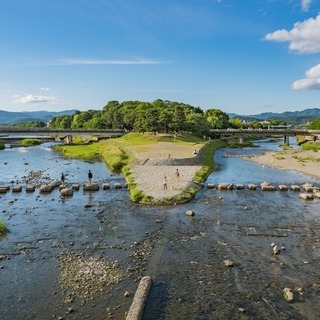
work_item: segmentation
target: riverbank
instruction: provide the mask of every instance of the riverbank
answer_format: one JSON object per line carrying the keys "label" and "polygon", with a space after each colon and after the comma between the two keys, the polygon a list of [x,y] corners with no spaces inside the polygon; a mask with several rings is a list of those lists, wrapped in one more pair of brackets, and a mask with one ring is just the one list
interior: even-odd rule
{"label": "riverbank", "polygon": [[[69,146],[65,145],[58,150],[66,156],[71,157],[81,157],[82,154],[88,157],[91,155],[97,156],[99,154],[102,158],[112,170],[120,169],[126,178],[132,201],[135,202],[159,204],[168,204],[181,203],[191,199],[200,188],[200,183],[204,181],[207,176],[213,169],[213,152],[224,144],[220,141],[209,141],[189,134],[177,135],[165,134],[155,135],[130,133],[120,138],[103,141],[88,145],[75,145]],[[167,180],[167,188],[165,189],[163,183],[164,176]],[[179,175],[178,179],[175,174],[178,169]]]}
{"label": "riverbank", "polygon": [[253,162],[263,165],[269,166],[277,169],[284,170],[290,170],[300,172],[320,179],[320,153],[308,150],[299,150],[292,148],[287,148],[280,151],[274,151],[266,152],[260,155],[245,157],[244,158]]}

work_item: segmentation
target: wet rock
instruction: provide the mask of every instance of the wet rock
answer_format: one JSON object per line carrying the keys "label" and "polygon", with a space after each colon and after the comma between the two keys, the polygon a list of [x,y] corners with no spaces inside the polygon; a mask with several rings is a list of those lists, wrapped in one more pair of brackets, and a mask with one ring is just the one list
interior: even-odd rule
{"label": "wet rock", "polygon": [[298,185],[292,185],[291,188],[293,191],[300,191],[300,186]]}
{"label": "wet rock", "polygon": [[286,301],[291,302],[295,301],[294,300],[294,296],[292,290],[289,288],[284,288],[283,291],[283,295]]}
{"label": "wet rock", "polygon": [[254,184],[248,184],[248,189],[251,190],[256,190],[257,188],[258,187]]}
{"label": "wet rock", "polygon": [[191,210],[187,210],[186,213],[187,216],[194,216],[195,214],[195,212]]}
{"label": "wet rock", "polygon": [[288,187],[286,185],[282,184],[281,183],[278,187],[280,191],[287,191],[288,189]]}
{"label": "wet rock", "polygon": [[232,190],[233,188],[233,184],[227,183],[219,183],[218,185],[218,189],[221,190]]}
{"label": "wet rock", "polygon": [[275,245],[273,248],[273,254],[275,255],[280,254],[280,250],[278,246]]}
{"label": "wet rock", "polygon": [[71,188],[63,188],[65,189],[61,189],[60,192],[61,196],[73,196],[73,189]]}
{"label": "wet rock", "polygon": [[125,290],[124,297],[129,297],[129,293],[130,292],[126,291]]}
{"label": "wet rock", "polygon": [[214,189],[215,187],[216,186],[212,183],[208,183],[207,188],[210,189]]}
{"label": "wet rock", "polygon": [[260,187],[262,191],[274,191],[276,190],[275,186],[269,183],[265,182],[264,182],[260,184]]}
{"label": "wet rock", "polygon": [[234,262],[231,260],[224,260],[224,266],[229,267],[233,267],[234,266]]}
{"label": "wet rock", "polygon": [[299,193],[299,198],[305,200],[312,200],[314,199],[314,195],[309,193],[301,193],[300,195]]}
{"label": "wet rock", "polygon": [[86,205],[85,203],[85,208],[88,208],[93,206],[89,203],[87,203]]}
{"label": "wet rock", "polygon": [[242,184],[236,184],[236,190],[243,190],[244,189],[244,185]]}

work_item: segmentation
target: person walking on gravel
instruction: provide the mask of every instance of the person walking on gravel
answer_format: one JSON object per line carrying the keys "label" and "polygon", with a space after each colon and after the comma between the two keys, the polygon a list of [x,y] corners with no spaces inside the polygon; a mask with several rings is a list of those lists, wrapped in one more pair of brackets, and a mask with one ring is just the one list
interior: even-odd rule
{"label": "person walking on gravel", "polygon": [[180,176],[180,174],[178,169],[176,169],[176,173],[175,174],[177,182],[178,180],[179,182]]}
{"label": "person walking on gravel", "polygon": [[164,176],[163,181],[163,186],[164,190],[167,190],[167,178],[168,177]]}

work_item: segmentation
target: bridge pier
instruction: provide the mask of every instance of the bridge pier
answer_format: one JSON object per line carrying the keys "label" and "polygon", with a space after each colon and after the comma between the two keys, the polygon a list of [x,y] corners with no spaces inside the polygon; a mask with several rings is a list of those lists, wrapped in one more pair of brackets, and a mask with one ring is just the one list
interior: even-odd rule
{"label": "bridge pier", "polygon": [[239,138],[239,143],[242,144],[243,142],[243,137],[241,135]]}
{"label": "bridge pier", "polygon": [[284,144],[289,146],[289,135],[284,135]]}
{"label": "bridge pier", "polygon": [[66,139],[66,144],[72,144],[73,140],[73,136],[71,135],[67,135],[65,139]]}

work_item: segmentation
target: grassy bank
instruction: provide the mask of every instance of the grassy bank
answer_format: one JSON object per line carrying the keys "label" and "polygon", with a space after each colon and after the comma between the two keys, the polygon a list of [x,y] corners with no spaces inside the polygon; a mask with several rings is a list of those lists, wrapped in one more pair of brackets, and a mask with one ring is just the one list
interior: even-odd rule
{"label": "grassy bank", "polygon": [[1,236],[5,235],[8,231],[8,230],[4,222],[0,221],[0,236]]}
{"label": "grassy bank", "polygon": [[26,147],[32,146],[39,145],[41,144],[41,140],[37,139],[33,139],[28,138],[21,140],[20,145]]}
{"label": "grassy bank", "polygon": [[[137,161],[138,157],[147,158],[157,156],[164,158],[168,155],[161,154],[161,143],[168,143],[164,145],[172,147],[171,152],[178,152],[180,158],[189,158],[194,149],[201,150],[199,155],[203,168],[196,173],[195,182],[200,183],[204,181],[214,168],[214,164],[213,155],[215,151],[225,145],[223,141],[217,140],[208,142],[199,137],[189,134],[185,134],[174,137],[171,135],[158,135],[130,133],[119,138],[106,140],[85,144],[59,145],[55,149],[67,157],[85,159],[99,158],[106,163],[110,170],[118,172],[122,172],[127,181],[130,192],[130,197],[133,202],[148,202],[148,198],[140,190],[136,189],[136,185],[130,167]],[[188,190],[184,190],[179,198],[181,201],[185,201],[193,197],[197,190],[193,188],[189,188]]]}

